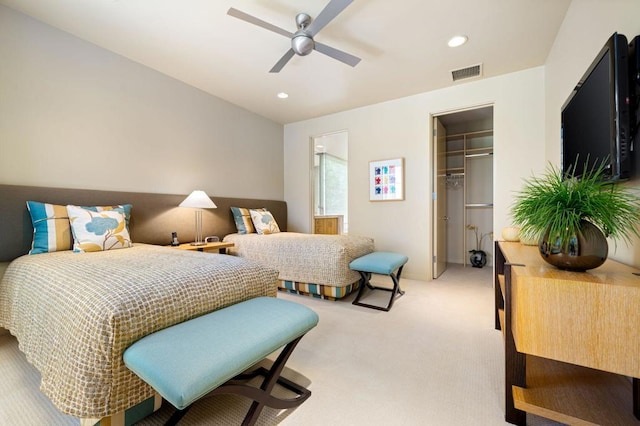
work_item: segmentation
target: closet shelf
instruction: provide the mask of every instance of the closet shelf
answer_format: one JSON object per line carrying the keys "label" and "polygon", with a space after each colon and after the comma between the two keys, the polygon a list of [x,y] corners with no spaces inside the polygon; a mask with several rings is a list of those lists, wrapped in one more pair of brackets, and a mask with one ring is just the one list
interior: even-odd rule
{"label": "closet shelf", "polygon": [[455,167],[457,168],[448,168],[445,170],[445,174],[447,175],[451,175],[455,174],[457,175],[461,174],[464,175],[464,168],[460,167]]}
{"label": "closet shelf", "polygon": [[493,203],[468,203],[464,205],[466,206],[464,207],[471,208],[491,208],[493,207]]}
{"label": "closet shelf", "polygon": [[448,135],[447,134],[446,139],[457,139],[465,137],[468,138],[474,136],[492,136],[493,134],[493,130],[491,129],[486,129],[488,130],[484,130],[469,132],[461,133]]}

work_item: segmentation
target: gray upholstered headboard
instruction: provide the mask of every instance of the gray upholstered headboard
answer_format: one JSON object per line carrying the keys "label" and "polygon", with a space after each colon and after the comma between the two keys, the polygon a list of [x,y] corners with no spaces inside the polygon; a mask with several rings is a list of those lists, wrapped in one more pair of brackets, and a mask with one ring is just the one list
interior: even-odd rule
{"label": "gray upholstered headboard", "polygon": [[[30,250],[33,233],[30,216],[26,206],[26,201],[36,201],[54,204],[99,205],[132,204],[130,229],[133,242],[166,245],[171,242],[171,232],[176,231],[181,242],[194,241],[195,227],[194,209],[177,207],[189,194],[180,195],[55,188],[28,186],[0,185],[0,262],[9,261],[26,253]],[[230,207],[267,208],[272,212],[281,230],[286,231],[287,219],[287,207],[285,201],[216,197],[210,196],[218,208],[203,211],[203,236],[217,236],[221,238],[236,231]]]}

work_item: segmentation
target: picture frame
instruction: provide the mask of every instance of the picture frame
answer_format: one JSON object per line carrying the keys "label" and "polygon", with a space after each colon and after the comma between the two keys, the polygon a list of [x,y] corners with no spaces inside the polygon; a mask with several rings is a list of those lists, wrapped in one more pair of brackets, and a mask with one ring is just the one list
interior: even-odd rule
{"label": "picture frame", "polygon": [[400,201],[404,200],[404,158],[395,158],[386,160],[370,161],[369,165],[370,183],[370,193],[369,197],[370,201]]}

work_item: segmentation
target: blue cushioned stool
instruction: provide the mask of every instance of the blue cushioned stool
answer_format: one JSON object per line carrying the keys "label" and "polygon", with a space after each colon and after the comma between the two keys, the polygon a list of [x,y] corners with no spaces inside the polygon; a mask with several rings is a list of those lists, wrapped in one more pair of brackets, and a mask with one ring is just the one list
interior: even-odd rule
{"label": "blue cushioned stool", "polygon": [[[400,288],[399,281],[404,264],[408,261],[408,256],[390,252],[373,252],[356,259],[350,263],[350,269],[359,272],[362,278],[360,288],[352,304],[385,311],[390,311],[396,298],[405,294]],[[365,287],[371,290],[381,290],[391,292],[390,301],[386,307],[382,307],[361,302],[359,302],[365,291]],[[371,285],[370,280],[372,274],[389,275],[393,282],[393,288],[378,287]],[[397,273],[393,273],[397,270]]]}
{"label": "blue cushioned stool", "polygon": [[[297,344],[307,331],[315,327],[318,321],[318,315],[310,309],[297,303],[270,297],[259,297],[224,308],[164,329],[144,337],[125,350],[123,357],[125,365],[178,409],[165,424],[174,426],[186,413],[192,403],[205,396],[220,394],[238,394],[251,398],[253,402],[242,425],[254,425],[264,405],[279,409],[293,408],[304,402],[312,394],[309,390],[280,376],[286,362]],[[260,367],[248,373],[243,372],[285,345],[270,370]],[[276,383],[294,392],[298,396],[288,399],[272,397],[271,392]],[[265,376],[259,389],[243,382],[257,376]]]}

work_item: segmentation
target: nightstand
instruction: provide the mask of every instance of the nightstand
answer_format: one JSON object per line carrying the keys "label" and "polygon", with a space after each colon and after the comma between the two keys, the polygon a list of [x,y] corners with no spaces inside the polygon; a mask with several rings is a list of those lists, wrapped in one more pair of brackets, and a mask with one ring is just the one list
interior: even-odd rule
{"label": "nightstand", "polygon": [[192,245],[189,243],[180,244],[179,246],[173,246],[173,248],[182,249],[182,250],[203,251],[208,252],[218,250],[219,253],[224,254],[226,253],[226,248],[233,247],[235,244],[228,242],[210,242],[212,243],[207,243],[203,245]]}

